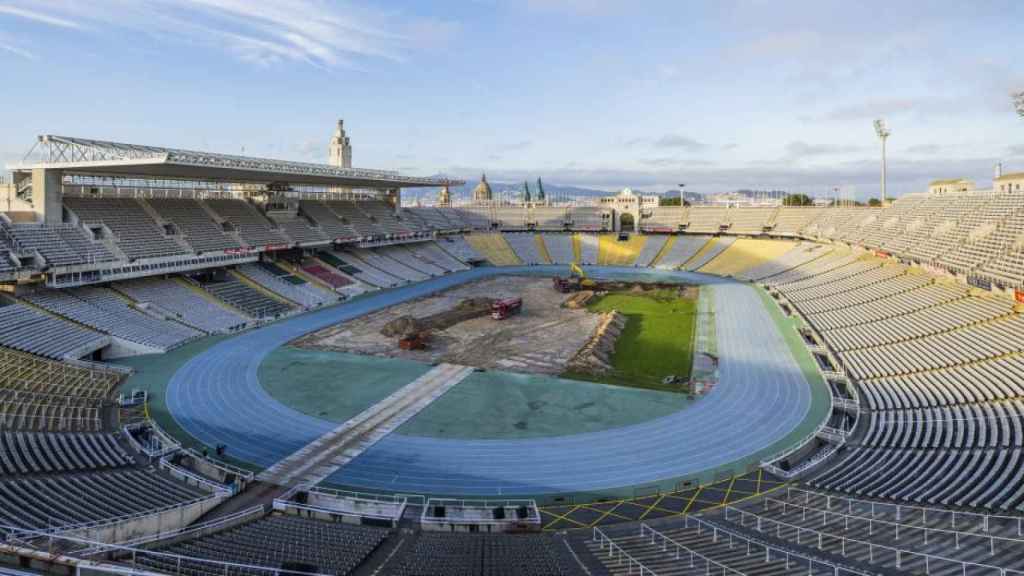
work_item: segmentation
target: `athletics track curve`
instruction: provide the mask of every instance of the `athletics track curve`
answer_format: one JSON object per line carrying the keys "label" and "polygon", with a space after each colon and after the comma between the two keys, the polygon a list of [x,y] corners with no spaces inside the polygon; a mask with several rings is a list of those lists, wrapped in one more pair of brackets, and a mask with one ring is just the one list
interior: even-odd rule
{"label": "athletics track curve", "polygon": [[[529,496],[604,491],[692,476],[771,449],[803,421],[811,408],[811,389],[755,288],[738,282],[694,273],[625,268],[588,269],[588,273],[651,281],[678,281],[713,285],[721,379],[713,391],[694,405],[667,416],[629,426],[566,436],[509,440],[474,440],[413,437],[392,433],[329,478],[327,483],[370,491],[469,496]],[[297,337],[358,316],[470,281],[502,274],[565,274],[565,266],[478,268],[441,277],[298,316],[224,340],[192,358],[174,374],[167,388],[167,408],[181,427],[205,445],[227,444],[231,456],[266,468],[338,425],[288,408],[267,394],[258,380],[258,367],[267,354]]]}

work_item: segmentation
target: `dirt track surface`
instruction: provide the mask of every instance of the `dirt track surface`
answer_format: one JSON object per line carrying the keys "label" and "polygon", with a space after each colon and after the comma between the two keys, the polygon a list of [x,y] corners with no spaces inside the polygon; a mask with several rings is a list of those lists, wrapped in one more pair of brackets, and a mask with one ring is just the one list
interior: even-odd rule
{"label": "dirt track surface", "polygon": [[[560,307],[566,296],[552,289],[551,279],[531,277],[500,277],[464,285],[442,293],[408,302],[314,333],[294,342],[297,346],[380,356],[397,357],[428,362],[448,362],[484,368],[533,373],[557,374],[563,372],[567,363],[586,342],[597,326],[601,316],[582,310],[572,310]],[[382,335],[381,330],[388,322],[405,315],[421,318],[451,309],[464,299],[474,297],[502,298],[515,296],[523,298],[522,312],[499,322],[487,316],[464,321],[431,335],[427,350],[418,351],[399,350],[396,338]]]}

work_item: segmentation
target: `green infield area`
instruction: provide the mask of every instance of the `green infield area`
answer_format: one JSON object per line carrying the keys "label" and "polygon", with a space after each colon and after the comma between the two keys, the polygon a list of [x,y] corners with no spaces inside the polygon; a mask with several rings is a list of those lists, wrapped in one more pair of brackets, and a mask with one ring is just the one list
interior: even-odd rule
{"label": "green infield area", "polygon": [[666,391],[683,392],[679,384],[663,384],[665,376],[674,375],[683,380],[689,378],[693,357],[694,329],[697,311],[695,290],[660,289],[642,292],[620,292],[610,293],[595,299],[587,305],[592,312],[605,312],[616,310],[627,317],[627,323],[617,341],[612,359],[613,372],[599,375],[567,371],[562,377],[602,382],[619,385]]}

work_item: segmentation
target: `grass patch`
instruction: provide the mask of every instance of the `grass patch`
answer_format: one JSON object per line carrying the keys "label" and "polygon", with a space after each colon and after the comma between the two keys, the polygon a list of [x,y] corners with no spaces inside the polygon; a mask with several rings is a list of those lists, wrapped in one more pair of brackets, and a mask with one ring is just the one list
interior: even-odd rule
{"label": "grass patch", "polygon": [[689,377],[692,365],[694,334],[697,307],[695,298],[681,296],[680,291],[673,289],[660,289],[642,293],[628,292],[609,293],[591,302],[587,308],[594,312],[605,312],[617,310],[628,318],[626,327],[618,339],[612,361],[614,372],[598,375],[568,371],[563,376],[567,378],[600,382],[632,387],[675,392],[682,392],[678,384],[666,385],[661,382],[666,376],[675,375],[685,379]]}

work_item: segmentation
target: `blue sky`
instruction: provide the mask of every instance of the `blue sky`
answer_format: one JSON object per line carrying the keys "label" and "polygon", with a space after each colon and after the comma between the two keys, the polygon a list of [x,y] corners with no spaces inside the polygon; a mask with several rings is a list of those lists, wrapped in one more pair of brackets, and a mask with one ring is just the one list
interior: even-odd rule
{"label": "blue sky", "polygon": [[18,160],[40,132],[217,151],[323,162],[334,120],[345,117],[357,166],[473,177],[485,169],[494,181],[541,177],[562,184],[663,190],[683,181],[694,191],[724,191],[741,187],[774,188],[824,194],[838,185],[862,198],[878,194],[878,149],[870,120],[883,115],[890,123],[890,189],[898,193],[921,190],[932,177],[970,177],[987,186],[997,160],[1008,170],[1024,170],[1024,119],[1015,117],[1008,93],[1024,89],[1024,1],[722,2],[579,0],[408,0],[364,2],[301,0],[0,0],[0,63],[7,81],[0,94],[0,161]]}

